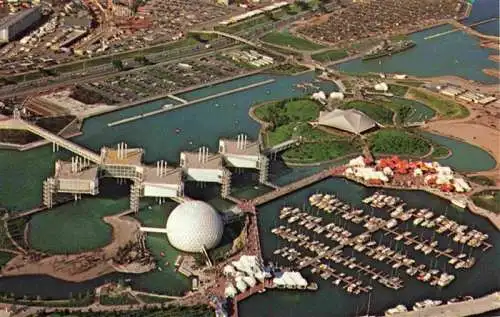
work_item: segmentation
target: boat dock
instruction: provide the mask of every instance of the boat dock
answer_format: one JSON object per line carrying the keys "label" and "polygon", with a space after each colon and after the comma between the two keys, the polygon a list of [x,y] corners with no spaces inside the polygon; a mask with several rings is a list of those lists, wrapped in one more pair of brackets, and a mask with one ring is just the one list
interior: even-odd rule
{"label": "boat dock", "polygon": [[[166,112],[181,108],[187,106],[206,101],[220,97],[228,95],[246,90],[257,87],[269,84],[275,81],[275,79],[269,79],[264,81],[263,81],[225,91],[191,101],[172,106],[173,107],[159,109],[149,112],[137,115],[127,118],[108,123],[108,127],[111,127],[131,122]],[[176,99],[171,97],[169,98]]]}
{"label": "boat dock", "polygon": [[[335,263],[368,277],[389,288],[396,290],[403,287],[403,280],[397,276],[375,269],[352,256],[346,255],[345,252],[358,252],[376,261],[389,265],[391,271],[402,269],[408,275],[433,286],[445,287],[455,280],[455,275],[440,270],[434,267],[428,267],[409,256],[407,250],[397,250],[375,241],[374,233],[379,232],[383,235],[392,235],[394,240],[401,241],[408,247],[427,255],[432,253],[436,259],[442,256],[448,258],[448,262],[456,269],[467,269],[475,265],[475,258],[463,253],[455,254],[453,249],[442,250],[438,248],[438,241],[428,241],[409,231],[403,231],[395,228],[410,219],[421,219],[423,226],[441,234],[447,230],[456,235],[454,241],[463,244],[468,241],[471,248],[485,245],[487,250],[493,246],[485,240],[488,236],[475,229],[469,230],[467,226],[454,222],[443,215],[437,216],[427,209],[404,209],[406,203],[399,198],[377,193],[364,199],[363,202],[390,213],[391,218],[387,220],[365,213],[363,209],[354,208],[339,199],[333,194],[314,194],[309,197],[310,205],[341,220],[349,221],[365,228],[363,232],[357,235],[334,222],[324,223],[324,218],[291,206],[285,206],[280,211],[279,218],[287,223],[271,230],[278,237],[291,243],[291,246],[275,250],[274,255],[280,255],[295,265],[300,270],[310,266],[313,273],[318,273],[323,279],[328,279],[336,271],[328,265]],[[361,280],[350,281],[347,285],[351,293],[357,294],[365,291],[360,288]],[[343,273],[337,277],[336,286],[343,281]],[[325,239],[334,242],[335,246],[329,244]],[[294,249],[296,244],[301,251]],[[308,251],[314,253],[308,255]]]}

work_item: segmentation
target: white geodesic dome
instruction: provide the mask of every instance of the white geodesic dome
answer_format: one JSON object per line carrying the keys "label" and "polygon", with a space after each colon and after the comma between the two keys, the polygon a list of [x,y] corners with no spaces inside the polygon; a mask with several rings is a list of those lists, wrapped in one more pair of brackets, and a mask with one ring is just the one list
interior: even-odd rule
{"label": "white geodesic dome", "polygon": [[166,229],[168,239],[171,245],[182,251],[189,252],[201,252],[204,246],[207,250],[216,247],[221,240],[223,233],[223,223],[221,218],[217,212],[207,203],[200,201],[187,201],[182,203],[172,211],[167,220]]}

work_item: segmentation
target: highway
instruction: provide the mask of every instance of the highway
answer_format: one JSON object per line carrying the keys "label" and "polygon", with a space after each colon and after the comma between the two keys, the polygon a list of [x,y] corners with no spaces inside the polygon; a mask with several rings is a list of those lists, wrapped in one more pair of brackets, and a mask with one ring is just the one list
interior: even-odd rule
{"label": "highway", "polygon": [[[0,88],[0,98],[6,98],[10,97],[31,95],[49,90],[70,86],[74,84],[84,83],[115,76],[118,74],[125,74],[165,64],[182,61],[188,57],[199,57],[212,54],[217,51],[234,48],[238,43],[229,43],[224,41],[219,45],[214,45],[209,49],[202,49],[195,51],[190,50],[185,52],[177,50],[175,51],[180,53],[175,58],[156,64],[139,67],[126,71],[120,72],[114,69],[111,63],[87,68],[87,72],[93,72],[85,76],[80,74],[80,70],[62,74],[52,79],[47,77],[29,81],[23,82],[13,86],[9,85]],[[166,54],[163,52],[152,54],[155,56],[147,55],[145,56],[154,61],[156,56],[160,54]],[[123,60],[124,63],[133,63],[133,58]]]}

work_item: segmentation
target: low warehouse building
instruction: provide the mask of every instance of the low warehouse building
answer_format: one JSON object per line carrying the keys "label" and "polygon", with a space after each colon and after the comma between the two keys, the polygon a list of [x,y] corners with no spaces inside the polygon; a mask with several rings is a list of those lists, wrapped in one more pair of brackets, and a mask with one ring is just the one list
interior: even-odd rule
{"label": "low warehouse building", "polygon": [[8,16],[0,20],[0,43],[5,42],[9,42],[11,41],[23,33],[23,32],[41,19],[42,15],[41,7],[37,6],[23,11],[17,14]]}

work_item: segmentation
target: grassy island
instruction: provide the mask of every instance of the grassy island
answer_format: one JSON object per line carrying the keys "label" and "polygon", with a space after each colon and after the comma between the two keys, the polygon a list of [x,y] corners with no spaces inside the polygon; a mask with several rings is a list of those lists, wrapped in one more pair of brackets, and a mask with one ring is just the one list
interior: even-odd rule
{"label": "grassy island", "polygon": [[427,154],[431,149],[431,144],[426,140],[418,136],[402,130],[394,129],[383,129],[371,134],[368,139],[372,153],[390,154],[394,154],[406,156],[415,156],[420,157]]}
{"label": "grassy island", "polygon": [[469,112],[467,108],[451,100],[446,99],[436,95],[412,88],[408,91],[408,95],[414,99],[426,105],[435,110],[438,114],[444,118],[449,119],[453,119],[464,118],[469,116]]}
{"label": "grassy island", "polygon": [[480,207],[495,213],[500,213],[500,190],[487,190],[489,191],[484,191],[479,193],[473,194],[472,199],[476,205]]}
{"label": "grassy island", "polygon": [[345,135],[331,133],[319,128],[313,128],[308,122],[317,119],[322,106],[316,102],[308,99],[292,99],[265,104],[258,107],[254,110],[255,115],[261,120],[269,123],[269,126],[263,135],[265,144],[269,147],[292,138],[302,137],[302,145],[288,150],[283,153],[283,158],[290,163],[307,164],[325,161],[359,151],[359,144],[355,141],[349,142]]}

